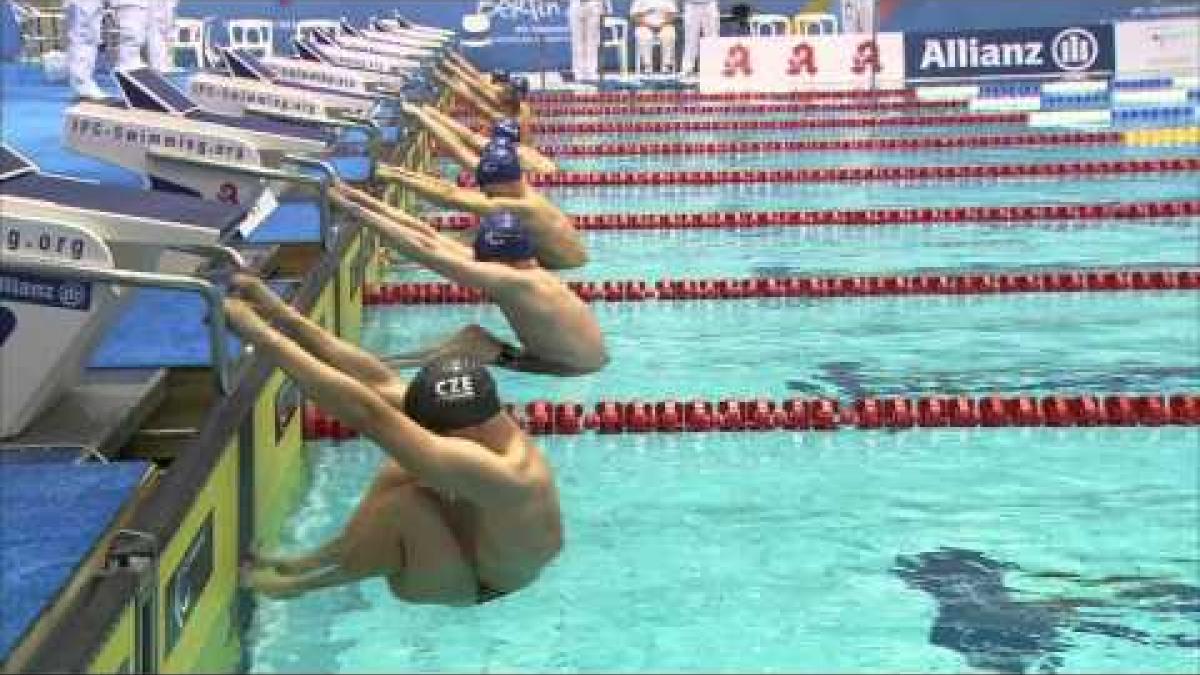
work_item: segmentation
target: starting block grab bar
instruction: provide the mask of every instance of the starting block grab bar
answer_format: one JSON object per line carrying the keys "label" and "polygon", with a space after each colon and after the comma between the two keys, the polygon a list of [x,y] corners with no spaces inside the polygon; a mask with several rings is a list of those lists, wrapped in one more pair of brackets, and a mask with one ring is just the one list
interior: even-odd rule
{"label": "starting block grab bar", "polygon": [[[81,282],[96,282],[124,286],[186,291],[198,294],[205,302],[209,311],[208,328],[215,386],[223,394],[230,393],[232,365],[226,342],[226,323],[223,306],[224,294],[216,285],[206,280],[194,277],[110,268],[101,268],[61,261],[50,262],[29,258],[12,256],[0,261],[0,271],[12,274],[36,276]],[[236,252],[226,249],[231,261],[241,261]],[[210,251],[225,247],[214,247]]]}

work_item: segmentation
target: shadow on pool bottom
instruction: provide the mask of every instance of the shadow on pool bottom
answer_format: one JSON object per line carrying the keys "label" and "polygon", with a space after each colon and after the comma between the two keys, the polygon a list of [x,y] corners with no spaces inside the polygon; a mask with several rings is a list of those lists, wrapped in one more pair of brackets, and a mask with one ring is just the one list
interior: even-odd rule
{"label": "shadow on pool bottom", "polygon": [[1159,647],[1200,650],[1200,630],[1189,635],[1174,633],[1159,635],[1116,623],[1087,619],[1080,609],[1134,609],[1194,619],[1200,629],[1200,587],[1152,577],[1127,576],[1086,579],[1072,573],[1026,573],[1030,577],[1055,578],[1089,586],[1122,586],[1107,600],[1062,597],[1027,600],[1018,597],[1004,582],[1005,573],[1025,573],[1016,564],[997,561],[978,551],[956,548],[941,548],[934,551],[896,557],[893,572],[910,587],[928,593],[937,604],[937,613],[928,638],[931,644],[959,652],[971,668],[1004,673],[1053,673],[1063,666],[1063,656],[1070,648],[1069,637],[1073,634],[1094,634]]}

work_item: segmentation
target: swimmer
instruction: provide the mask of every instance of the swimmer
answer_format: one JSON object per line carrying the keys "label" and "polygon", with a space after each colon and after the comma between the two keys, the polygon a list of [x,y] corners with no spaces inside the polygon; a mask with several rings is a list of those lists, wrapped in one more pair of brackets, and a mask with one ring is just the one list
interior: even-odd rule
{"label": "swimmer", "polygon": [[533,143],[533,125],[534,113],[530,105],[525,101],[530,89],[529,81],[525,77],[516,76],[510,77],[508,83],[494,96],[490,85],[446,73],[439,69],[434,69],[433,77],[458,96],[477,114],[482,116],[490,123],[494,123],[505,117],[517,118],[521,128],[522,138],[528,143]]}
{"label": "swimmer", "polygon": [[609,362],[602,332],[590,308],[555,275],[540,267],[534,258],[531,237],[516,215],[502,211],[483,217],[472,248],[444,236],[422,220],[387,205],[358,190],[341,185],[330,193],[335,205],[349,212],[395,247],[399,253],[458,284],[480,290],[501,309],[522,347],[514,347],[477,325],[469,325],[435,347],[386,359],[395,366],[413,366],[431,359],[455,354],[469,356],[481,363],[524,372],[570,376],[590,374],[604,367]]}
{"label": "swimmer", "polygon": [[400,183],[432,202],[448,207],[461,209],[482,216],[502,211],[514,212],[529,230],[533,239],[538,262],[545,268],[555,270],[580,267],[587,263],[588,257],[582,237],[570,218],[551,201],[524,181],[518,154],[509,143],[492,143],[486,147],[475,172],[478,189],[463,188],[442,179],[394,165],[380,164],[376,174],[381,179]]}
{"label": "swimmer", "polygon": [[289,306],[256,278],[237,275],[233,284],[244,299],[228,298],[224,304],[231,327],[292,377],[321,408],[373,440],[388,457],[340,535],[309,553],[295,556],[257,555],[242,568],[242,585],[270,597],[290,598],[315,590],[383,576],[395,598],[414,603],[465,606],[484,603],[530,585],[561,550],[564,536],[553,474],[538,448],[501,406],[494,382],[486,368],[459,356],[432,360],[407,384],[374,356],[334,336]]}
{"label": "swimmer", "polygon": [[420,106],[406,102],[401,108],[422,125],[435,139],[440,146],[465,169],[473,171],[478,164],[480,156],[489,142],[496,140],[506,140],[514,144],[523,168],[528,171],[540,173],[554,173],[559,170],[555,163],[536,149],[521,143],[522,138],[519,124],[513,118],[502,118],[493,125],[491,140],[430,105]]}

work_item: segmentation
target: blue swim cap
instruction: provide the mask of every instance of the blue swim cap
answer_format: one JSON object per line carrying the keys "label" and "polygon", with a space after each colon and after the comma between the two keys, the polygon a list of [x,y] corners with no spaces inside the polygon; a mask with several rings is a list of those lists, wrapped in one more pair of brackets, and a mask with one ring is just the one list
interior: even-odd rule
{"label": "blue swim cap", "polygon": [[521,222],[518,216],[510,212],[498,212],[485,216],[481,220],[478,232],[474,242],[474,252],[476,260],[488,262],[510,262],[526,260],[534,257],[534,248],[532,240],[526,228]]}
{"label": "blue swim cap", "polygon": [[499,141],[503,140],[515,143],[520,143],[521,131],[520,125],[517,120],[510,118],[505,118],[498,121],[493,127],[492,136],[493,141]]}
{"label": "blue swim cap", "polygon": [[519,98],[523,98],[527,96],[530,90],[530,84],[527,78],[522,76],[512,76],[508,83],[509,87]]}
{"label": "blue swim cap", "polygon": [[491,142],[485,147],[476,170],[476,183],[481,188],[494,184],[520,181],[522,177],[522,171],[518,155],[514,146],[507,141]]}

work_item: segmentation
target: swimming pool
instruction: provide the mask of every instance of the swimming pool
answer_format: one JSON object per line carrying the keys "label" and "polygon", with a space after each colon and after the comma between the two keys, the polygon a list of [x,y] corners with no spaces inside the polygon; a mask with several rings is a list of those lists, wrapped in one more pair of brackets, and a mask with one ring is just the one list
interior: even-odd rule
{"label": "swimming pool", "polygon": [[[260,601],[252,635],[251,666],[255,672],[321,671],[340,672],[624,672],[1111,671],[1193,672],[1200,647],[1200,535],[1196,530],[1200,429],[1140,428],[713,433],[559,437],[541,439],[560,481],[568,537],[565,552],[536,585],[498,602],[469,610],[401,606],[376,581],[284,602]],[[612,367],[589,377],[566,379],[500,372],[501,391],[509,401],[819,395],[845,399],[874,395],[1181,391],[1200,387],[1200,298],[1194,291],[959,297],[796,298],[595,304],[612,353]],[[1163,221],[701,230],[587,233],[594,263],[565,277],[596,280],[862,274],[1200,264],[1200,221]],[[570,213],[642,213],[1145,200],[1200,197],[1194,175],[922,184],[549,188]],[[285,546],[306,548],[338,531],[380,459],[367,442],[312,445],[313,486],[285,532]],[[382,353],[409,350],[473,321],[508,336],[499,313],[486,306],[377,307],[365,316],[364,343]],[[1157,150],[1095,147],[1028,150],[957,150],[949,161],[937,153],[889,153],[906,164],[1052,161],[1080,157],[1170,156]],[[695,156],[573,159],[568,168],[593,171],[686,168]],[[768,168],[872,163],[889,154],[779,153],[756,156]],[[434,278],[403,266],[389,273],[394,281]],[[743,168],[742,157],[708,156],[720,168]],[[921,132],[962,135],[975,129],[932,127]]]}

